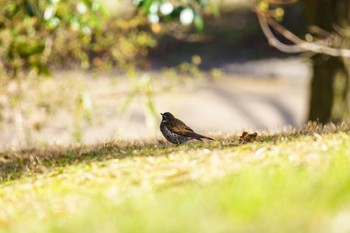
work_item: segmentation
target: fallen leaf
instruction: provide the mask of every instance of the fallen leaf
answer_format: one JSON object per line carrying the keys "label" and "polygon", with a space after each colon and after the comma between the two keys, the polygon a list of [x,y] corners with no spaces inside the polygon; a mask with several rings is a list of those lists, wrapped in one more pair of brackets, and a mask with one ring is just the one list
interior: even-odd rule
{"label": "fallen leaf", "polygon": [[251,134],[250,134],[247,132],[245,130],[239,138],[239,143],[245,144],[246,143],[250,142],[255,141],[258,134],[255,132]]}

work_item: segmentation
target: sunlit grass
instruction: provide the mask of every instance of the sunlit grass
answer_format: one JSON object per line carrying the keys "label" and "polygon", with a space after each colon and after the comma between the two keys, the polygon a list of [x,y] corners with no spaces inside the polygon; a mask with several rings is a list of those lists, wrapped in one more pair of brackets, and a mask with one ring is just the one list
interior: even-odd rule
{"label": "sunlit grass", "polygon": [[155,143],[109,143],[102,145],[9,152],[2,153],[0,195],[0,232],[202,232],[348,232],[350,228],[347,218],[350,210],[350,136],[347,125],[322,127],[314,126],[299,131],[295,130],[276,135],[260,135],[255,142],[240,145],[236,136],[217,137],[217,142],[196,143],[179,146]]}

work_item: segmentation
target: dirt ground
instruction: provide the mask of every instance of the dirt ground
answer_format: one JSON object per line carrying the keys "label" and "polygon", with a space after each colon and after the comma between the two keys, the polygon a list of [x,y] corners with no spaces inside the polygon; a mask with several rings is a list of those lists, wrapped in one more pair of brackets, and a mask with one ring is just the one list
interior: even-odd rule
{"label": "dirt ground", "polygon": [[[272,59],[260,61],[230,64],[222,67],[223,75],[217,78],[196,80],[185,83],[179,83],[169,90],[157,93],[153,98],[156,113],[169,111],[200,133],[213,135],[221,133],[234,133],[238,134],[243,130],[260,130],[279,131],[288,126],[297,126],[304,123],[307,112],[309,73],[309,67],[302,59]],[[79,142],[89,144],[114,140],[155,138],[162,139],[158,127],[160,116],[154,122],[145,108],[145,100],[137,95],[123,114],[119,110],[132,90],[130,80],[111,74],[105,75],[74,71],[60,71],[55,73],[51,82],[51,89],[44,87],[47,93],[38,98],[53,98],[57,102],[64,102],[49,115],[41,114],[41,109],[34,102],[26,98],[29,111],[14,115],[13,119],[7,122],[2,121],[0,136],[1,140],[0,148],[3,149],[53,144],[65,145]],[[80,105],[74,105],[74,90],[82,90],[82,104],[90,115],[87,121],[77,109]],[[153,72],[145,75],[156,77],[163,74]],[[34,91],[40,86],[34,86],[30,91]],[[63,79],[66,84],[59,84]],[[41,122],[39,128],[37,122]]]}

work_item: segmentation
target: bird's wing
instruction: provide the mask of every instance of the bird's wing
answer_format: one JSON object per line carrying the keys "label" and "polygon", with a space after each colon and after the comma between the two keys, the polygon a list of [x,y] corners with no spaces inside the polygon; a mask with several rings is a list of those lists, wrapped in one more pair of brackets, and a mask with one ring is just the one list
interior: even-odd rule
{"label": "bird's wing", "polygon": [[174,120],[170,122],[169,121],[167,125],[168,129],[174,133],[184,136],[188,136],[186,135],[193,133],[194,131],[184,123],[181,120],[175,119]]}

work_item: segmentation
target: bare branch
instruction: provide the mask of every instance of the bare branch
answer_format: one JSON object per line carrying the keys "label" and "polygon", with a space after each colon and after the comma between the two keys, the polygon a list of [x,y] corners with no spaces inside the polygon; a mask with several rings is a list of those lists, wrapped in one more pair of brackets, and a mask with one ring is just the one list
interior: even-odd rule
{"label": "bare branch", "polygon": [[277,39],[272,32],[265,18],[258,14],[258,17],[261,28],[264,34],[268,40],[269,44],[274,47],[283,52],[290,53],[296,53],[305,52],[305,50],[301,48],[300,48],[296,45],[288,45],[284,44]]}
{"label": "bare branch", "polygon": [[[274,20],[271,17],[268,13],[257,8],[256,11],[262,31],[268,40],[269,44],[274,47],[281,51],[288,53],[294,53],[307,52],[307,51],[316,53],[320,53],[332,56],[343,57],[350,58],[350,49],[334,48],[324,45],[324,40],[318,40],[313,42],[309,42],[301,39],[278,23]],[[279,33],[288,40],[294,44],[288,45],[283,43],[279,40],[276,37],[271,29],[272,28]]]}
{"label": "bare branch", "polygon": [[278,5],[285,4],[291,4],[297,2],[294,0],[268,0],[269,3],[274,4],[280,4]]}

